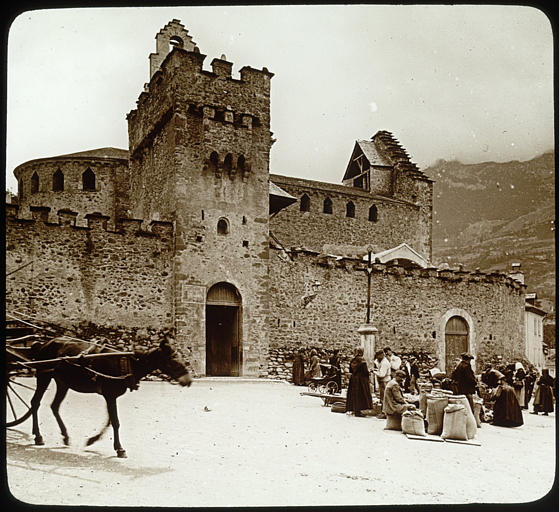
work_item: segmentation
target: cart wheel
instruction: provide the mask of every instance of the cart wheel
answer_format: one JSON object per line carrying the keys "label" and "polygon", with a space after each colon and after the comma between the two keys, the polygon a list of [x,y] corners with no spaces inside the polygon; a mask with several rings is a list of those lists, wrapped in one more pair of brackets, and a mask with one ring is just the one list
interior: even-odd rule
{"label": "cart wheel", "polygon": [[326,393],[330,394],[334,394],[337,393],[338,389],[338,387],[337,383],[333,381],[329,381],[326,386]]}
{"label": "cart wheel", "polygon": [[36,388],[36,381],[34,377],[19,377],[14,374],[8,374],[6,378],[6,418],[5,427],[11,427],[20,424],[32,415],[31,405],[31,400]]}
{"label": "cart wheel", "polygon": [[323,384],[321,384],[318,388],[319,393],[323,394],[327,394],[327,386]]}
{"label": "cart wheel", "polygon": [[310,392],[315,392],[317,391],[317,387],[316,383],[311,381],[308,385],[308,388]]}

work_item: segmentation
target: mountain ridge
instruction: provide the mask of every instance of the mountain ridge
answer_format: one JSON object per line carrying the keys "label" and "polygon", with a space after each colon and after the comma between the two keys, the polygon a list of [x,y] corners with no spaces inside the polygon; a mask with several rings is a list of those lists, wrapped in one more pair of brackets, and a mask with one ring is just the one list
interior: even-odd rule
{"label": "mountain ridge", "polygon": [[526,161],[463,163],[457,160],[440,159],[423,171],[433,181],[433,260],[435,264],[447,263],[451,265],[463,264],[467,269],[479,268],[484,271],[509,271],[513,263],[520,263],[529,292],[535,290],[548,308],[555,309],[555,151],[551,150]]}

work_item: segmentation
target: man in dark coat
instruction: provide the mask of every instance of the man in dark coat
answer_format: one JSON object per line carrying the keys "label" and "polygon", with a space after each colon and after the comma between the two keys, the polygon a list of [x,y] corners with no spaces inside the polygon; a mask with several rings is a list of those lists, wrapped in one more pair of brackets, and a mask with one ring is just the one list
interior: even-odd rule
{"label": "man in dark coat", "polygon": [[555,379],[549,375],[549,369],[542,369],[542,376],[537,381],[537,385],[533,404],[534,410],[531,414],[537,414],[540,412],[547,416],[549,412],[554,412],[553,402],[555,387]]}
{"label": "man in dark coat", "polygon": [[304,350],[300,349],[295,353],[293,362],[292,373],[293,383],[298,386],[305,385],[305,379],[304,375],[305,371],[304,366],[304,356],[303,351]]}
{"label": "man in dark coat", "polygon": [[495,402],[493,408],[493,419],[492,424],[496,426],[513,427],[517,427],[523,425],[523,421],[522,412],[513,387],[507,382],[507,378],[503,373],[498,374],[499,384],[495,392]]}
{"label": "man in dark coat", "polygon": [[461,356],[461,360],[453,372],[451,378],[456,384],[456,394],[465,395],[467,398],[471,408],[472,414],[474,410],[473,396],[476,391],[477,381],[471,365],[472,355],[468,353],[463,353]]}
{"label": "man in dark coat", "polygon": [[397,370],[394,374],[394,377],[390,380],[385,389],[382,410],[385,415],[390,416],[397,416],[401,417],[402,413],[411,408],[414,408],[414,406],[406,402],[402,393],[403,391],[402,387],[405,377],[405,372],[401,370]]}
{"label": "man in dark coat", "polygon": [[527,375],[525,379],[525,399],[524,404],[520,404],[523,409],[528,409],[531,400],[534,387],[536,380],[536,374],[534,370],[530,370]]}
{"label": "man in dark coat", "polygon": [[412,355],[408,357],[403,359],[401,369],[405,374],[404,382],[403,387],[405,393],[409,393],[418,394],[419,390],[417,386],[417,382],[419,379],[419,373],[418,366],[416,360]]}
{"label": "man in dark coat", "polygon": [[369,378],[369,371],[366,363],[362,356],[364,352],[362,348],[357,348],[355,352],[355,356],[350,363],[350,369],[351,375],[348,386],[346,401],[346,412],[352,411],[356,417],[363,417],[362,410],[373,409]]}

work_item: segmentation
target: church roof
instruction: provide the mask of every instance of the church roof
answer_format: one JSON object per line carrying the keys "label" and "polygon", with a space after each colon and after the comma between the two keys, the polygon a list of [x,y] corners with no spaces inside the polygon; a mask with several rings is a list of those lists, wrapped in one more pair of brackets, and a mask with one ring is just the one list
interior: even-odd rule
{"label": "church roof", "polygon": [[100,158],[109,158],[124,159],[128,160],[129,153],[128,150],[118,148],[110,147],[101,148],[83,151],[51,157],[53,159],[71,157]]}
{"label": "church roof", "polygon": [[397,165],[406,173],[414,178],[424,180],[431,181],[411,160],[406,151],[392,133],[383,130],[378,132],[369,140],[356,140],[352,156],[347,166],[343,181],[353,178],[358,172],[353,164],[353,160],[361,153],[368,162],[370,167],[380,166],[385,167],[393,167]]}
{"label": "church roof", "polygon": [[355,143],[361,150],[361,151],[368,161],[371,166],[392,166],[391,162],[381,156],[372,140],[359,140]]}

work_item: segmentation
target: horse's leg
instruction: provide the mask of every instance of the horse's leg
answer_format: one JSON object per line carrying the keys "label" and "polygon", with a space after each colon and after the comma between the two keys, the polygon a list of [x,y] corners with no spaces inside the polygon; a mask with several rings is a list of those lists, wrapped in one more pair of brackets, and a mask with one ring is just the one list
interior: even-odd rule
{"label": "horse's leg", "polygon": [[85,446],[89,446],[99,440],[111,423],[110,417],[109,417],[106,424],[101,431],[96,435],[89,438],[88,439]]}
{"label": "horse's leg", "polygon": [[122,447],[120,443],[119,434],[119,429],[120,425],[117,412],[117,405],[115,396],[105,396],[110,421],[113,427],[114,439],[113,445],[118,457],[121,458],[126,458],[127,456],[125,451]]}
{"label": "horse's leg", "polygon": [[44,441],[40,433],[38,418],[38,411],[42,398],[48,387],[52,378],[52,374],[48,373],[37,373],[37,383],[35,392],[31,400],[31,404],[33,420],[32,433],[35,437],[35,445],[44,445]]}
{"label": "horse's leg", "polygon": [[68,391],[69,387],[57,380],[56,383],[57,387],[55,396],[51,405],[51,409],[56,419],[63,437],[63,441],[66,446],[69,445],[69,439],[67,431],[59,413],[59,409],[61,404],[65,397]]}

